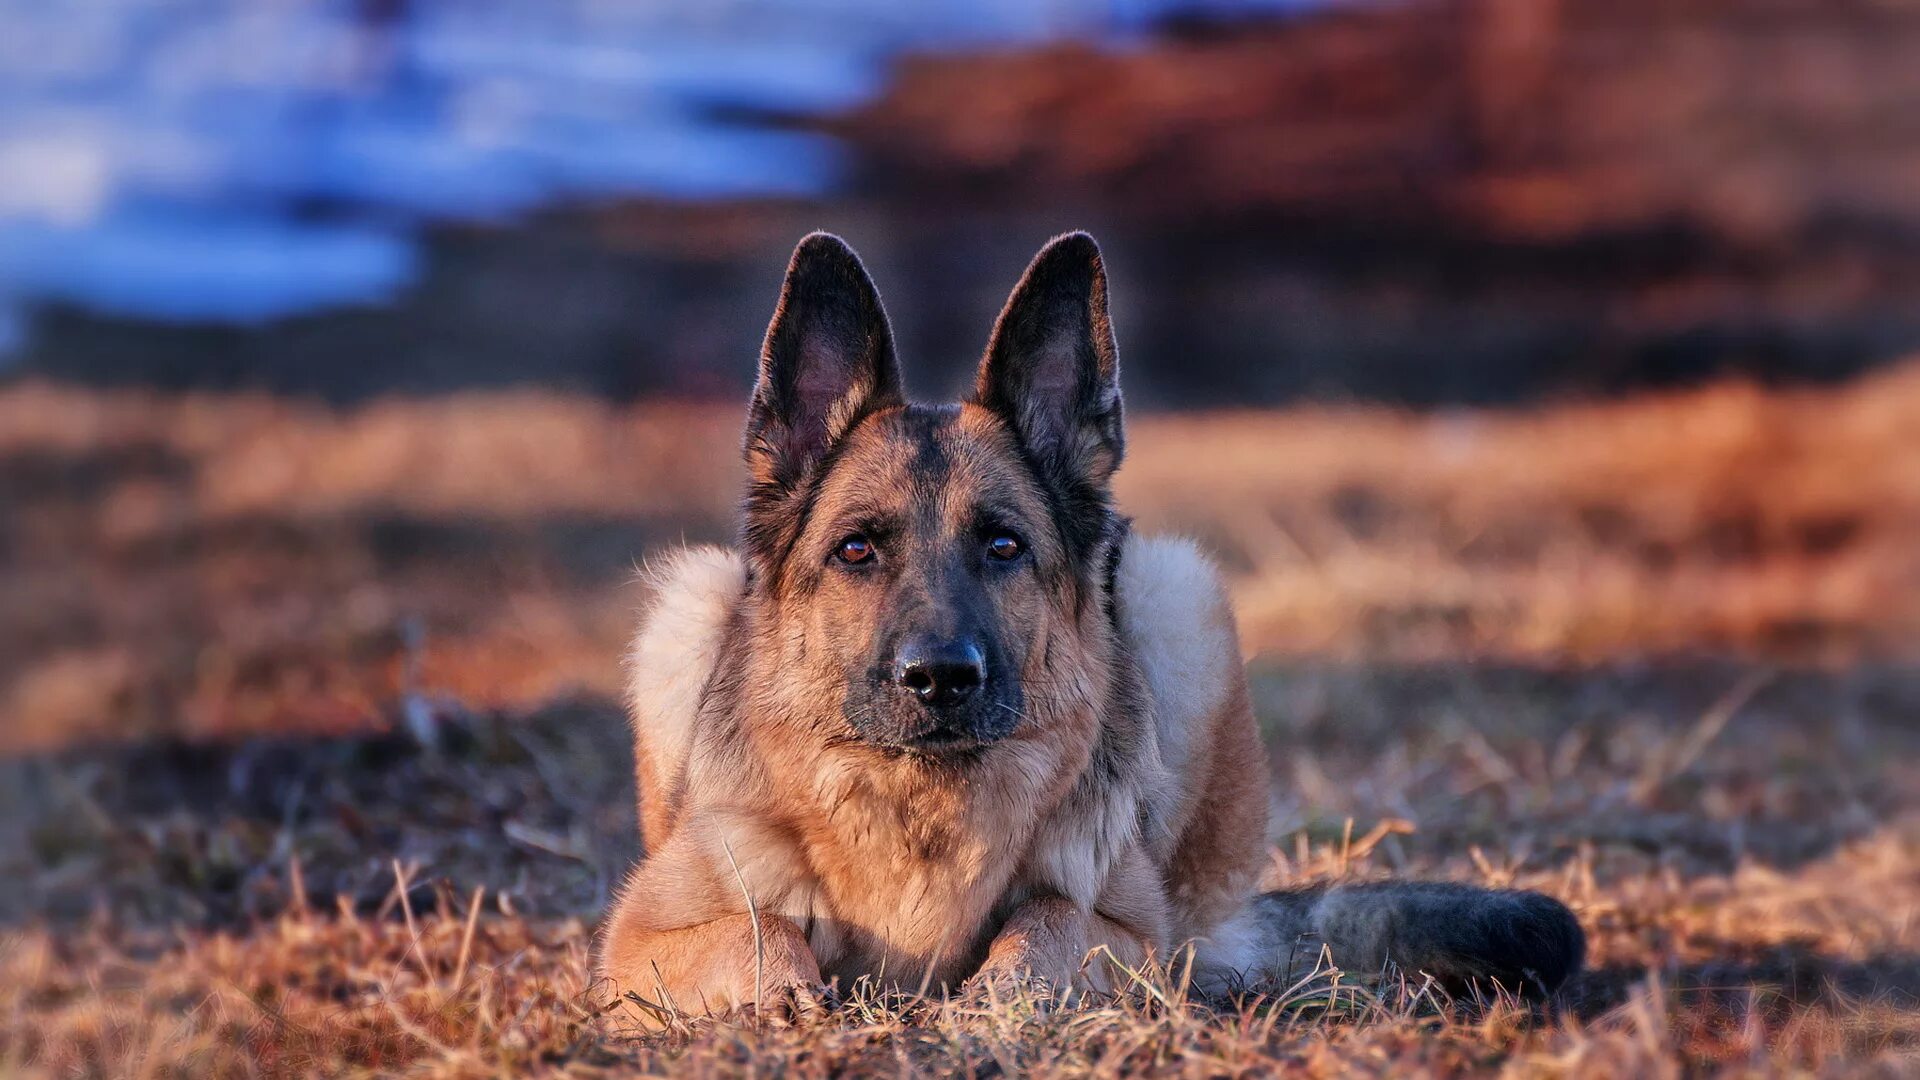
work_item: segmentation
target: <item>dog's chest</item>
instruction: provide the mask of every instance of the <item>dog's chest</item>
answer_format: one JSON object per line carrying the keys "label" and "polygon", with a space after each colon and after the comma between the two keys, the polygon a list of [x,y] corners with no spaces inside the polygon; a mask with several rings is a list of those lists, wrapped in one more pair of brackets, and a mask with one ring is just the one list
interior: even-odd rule
{"label": "dog's chest", "polygon": [[1024,860],[1036,827],[1033,809],[996,805],[990,814],[943,788],[911,794],[850,790],[816,827],[805,831],[803,842],[815,885],[806,901],[807,934],[825,972],[848,985],[865,975],[883,979],[890,985],[913,989],[930,977],[937,983],[958,981],[970,970],[992,929],[989,923]]}
{"label": "dog's chest", "polygon": [[969,972],[991,931],[990,918],[1004,893],[1013,859],[983,865],[968,859],[949,864],[902,859],[835,882],[824,881],[814,900],[808,935],[823,968],[847,985],[865,975],[881,979],[890,985],[912,989],[930,977],[936,984],[957,982]]}

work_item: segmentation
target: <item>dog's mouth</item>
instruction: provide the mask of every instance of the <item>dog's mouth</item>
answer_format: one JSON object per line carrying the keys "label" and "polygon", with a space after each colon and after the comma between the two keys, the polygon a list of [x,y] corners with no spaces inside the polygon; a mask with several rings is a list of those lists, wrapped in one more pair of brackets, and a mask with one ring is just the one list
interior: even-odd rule
{"label": "dog's mouth", "polygon": [[869,745],[920,756],[950,758],[976,754],[1007,738],[1014,731],[1019,714],[1011,705],[988,699],[953,710],[931,709],[912,703],[890,701],[876,708],[855,710],[852,726],[858,738]]}
{"label": "dog's mouth", "polygon": [[942,726],[903,740],[901,748],[910,752],[938,756],[954,756],[984,748],[999,740],[996,738],[986,738],[967,730],[959,730]]}
{"label": "dog's mouth", "polygon": [[979,725],[956,719],[949,720],[942,718],[930,724],[923,724],[894,733],[883,742],[903,752],[926,757],[953,758],[977,754],[1003,739],[1005,732],[982,729]]}

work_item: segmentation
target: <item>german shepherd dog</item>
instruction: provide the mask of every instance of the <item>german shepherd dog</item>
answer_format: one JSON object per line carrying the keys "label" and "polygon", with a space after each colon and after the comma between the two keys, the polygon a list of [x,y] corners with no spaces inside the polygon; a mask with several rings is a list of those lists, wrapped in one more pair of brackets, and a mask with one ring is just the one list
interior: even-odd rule
{"label": "german shepherd dog", "polygon": [[1269,778],[1241,663],[1235,623],[1215,570],[1189,542],[1131,536],[1109,493],[1123,450],[1122,404],[1101,252],[1084,232],[1057,237],[1034,258],[996,322],[969,401],[935,406],[908,403],[879,295],[852,249],[818,232],[797,245],[764,345],[744,436],[749,477],[739,549],[685,549],[667,560],[629,659],[643,857],[618,895],[599,949],[598,972],[620,990],[683,1012],[815,1009],[834,984],[964,993],[994,980],[1036,980],[1064,989],[1113,987],[1115,965],[1181,958],[1201,990],[1224,991],[1296,976],[1322,954],[1360,978],[1396,968],[1458,987],[1478,981],[1549,994],[1583,962],[1584,934],[1567,908],[1540,894],[1431,883],[1347,884],[1257,894],[1267,848]]}

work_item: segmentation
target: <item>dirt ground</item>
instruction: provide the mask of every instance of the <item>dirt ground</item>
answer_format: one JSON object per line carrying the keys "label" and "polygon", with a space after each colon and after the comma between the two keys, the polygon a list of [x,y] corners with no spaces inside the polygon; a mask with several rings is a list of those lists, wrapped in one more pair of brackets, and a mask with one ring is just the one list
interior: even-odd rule
{"label": "dirt ground", "polygon": [[1920,365],[1831,390],[1783,392],[1734,384],[1613,404],[1417,415],[1361,407],[1138,419],[1120,497],[1140,528],[1190,531],[1216,551],[1233,581],[1275,776],[1272,883],[1406,873],[1541,888],[1567,899],[1592,936],[1591,966],[1550,1006],[1441,1002],[1414,985],[1373,991],[1327,973],[1271,1000],[1194,1001],[1173,972],[1147,971],[1120,997],[1087,1003],[852,1000],[817,1026],[692,1023],[645,1039],[586,972],[596,918],[634,852],[630,761],[617,695],[619,649],[640,599],[631,572],[649,549],[727,536],[738,482],[736,407],[634,406],[524,393],[388,400],[345,411],[264,398],[88,392],[25,383],[0,397],[0,874],[0,1075],[695,1073],[1218,1074],[1288,1068],[1315,1075],[1501,1070],[1521,1075],[1908,1074],[1920,1065]]}

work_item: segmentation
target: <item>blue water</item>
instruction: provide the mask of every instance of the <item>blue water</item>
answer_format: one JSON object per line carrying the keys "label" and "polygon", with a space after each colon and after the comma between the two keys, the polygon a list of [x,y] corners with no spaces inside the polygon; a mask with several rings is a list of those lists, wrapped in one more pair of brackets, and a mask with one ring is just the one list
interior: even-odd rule
{"label": "blue water", "polygon": [[882,89],[889,60],[902,52],[1074,38],[1122,46],[1156,18],[1173,11],[1231,12],[1301,6],[1311,0],[1059,0],[1049,3],[997,0],[618,3],[613,0],[0,0],[0,353],[22,342],[27,307],[50,299],[109,314],[162,321],[256,322],[341,305],[378,303],[416,279],[419,231],[437,220],[500,220],[563,201],[634,195],[691,200],[830,193],[845,164],[832,140],[741,118],[826,113],[854,106]]}

